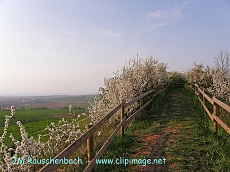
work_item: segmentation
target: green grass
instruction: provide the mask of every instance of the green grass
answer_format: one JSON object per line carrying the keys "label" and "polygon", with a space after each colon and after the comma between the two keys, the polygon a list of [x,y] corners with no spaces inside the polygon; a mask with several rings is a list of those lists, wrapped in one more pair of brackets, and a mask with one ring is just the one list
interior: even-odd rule
{"label": "green grass", "polygon": [[[9,137],[10,133],[12,133],[14,137],[18,140],[21,140],[21,136],[19,128],[16,124],[17,121],[21,121],[29,137],[33,136],[36,140],[38,135],[39,134],[43,135],[46,134],[45,128],[52,122],[57,122],[61,119],[54,116],[64,115],[69,113],[69,109],[31,109],[29,110],[16,110],[16,113],[14,117],[10,119],[10,123],[9,127],[7,131],[7,135],[5,141],[5,142],[8,147],[12,147],[14,145],[12,141]],[[4,127],[5,118],[3,117],[6,115],[10,115],[10,111],[1,111],[0,114],[0,121],[1,119],[0,128],[0,135],[2,135]],[[80,108],[76,107],[78,108],[72,109],[72,112],[75,112],[75,114],[79,114],[85,112],[85,111],[84,107]],[[48,139],[44,137],[40,140],[45,141]],[[80,120],[83,118],[81,117],[78,119]]]}
{"label": "green grass", "polygon": [[[16,125],[16,121],[20,121],[24,124],[29,123],[43,121],[55,120],[57,118],[54,116],[64,115],[69,113],[69,112],[68,108],[64,109],[64,108],[62,109],[38,109],[20,110],[16,110],[16,112],[15,116],[11,119],[10,124],[11,125]],[[7,115],[11,115],[10,112],[11,111],[0,111],[0,127],[4,127],[5,117],[3,116]],[[78,106],[82,108],[74,108],[73,107],[72,112],[75,112],[75,114],[79,114],[85,112],[85,106]]]}
{"label": "green grass", "polygon": [[[186,88],[168,88],[163,94],[158,96],[150,107],[144,112],[142,116],[138,119],[129,127],[125,129],[125,135],[123,139],[119,136],[116,137],[102,158],[118,158],[122,156],[128,158],[135,157],[140,158],[144,157],[153,158],[159,156],[167,158],[167,164],[160,167],[153,166],[148,168],[157,171],[228,171],[230,168],[230,139],[228,134],[218,125],[218,132],[213,134],[213,124],[207,114],[204,114],[203,110],[200,105],[195,102],[193,92]],[[95,170],[98,171],[137,171],[135,165],[130,165],[127,167],[120,165],[112,164],[114,165],[96,165]],[[156,136],[159,133],[162,138],[165,135],[161,141],[156,140],[155,146],[151,141],[146,141],[149,136]],[[139,167],[140,171],[143,167]]]}
{"label": "green grass", "polygon": [[[41,121],[39,122],[27,123],[22,126],[24,126],[27,133],[28,133],[28,137],[30,137],[32,136],[37,139],[38,134],[42,134],[40,135],[46,134],[45,129],[48,123],[47,121]],[[9,139],[9,134],[12,133],[16,140],[21,140],[21,136],[19,128],[17,125],[12,125],[11,127],[10,125],[7,131],[7,135],[5,140],[5,144],[9,147],[12,147],[14,144],[10,138]],[[0,128],[0,133],[3,133],[3,128]],[[53,120],[53,122],[57,122],[59,120],[57,119],[55,120]],[[46,140],[45,138],[41,141],[45,141]]]}

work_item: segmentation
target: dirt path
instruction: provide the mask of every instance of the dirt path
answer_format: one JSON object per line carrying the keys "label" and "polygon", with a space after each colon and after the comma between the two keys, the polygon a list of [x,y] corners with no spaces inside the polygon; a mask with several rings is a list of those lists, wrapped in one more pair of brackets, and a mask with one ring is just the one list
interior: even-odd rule
{"label": "dirt path", "polygon": [[[197,111],[197,107],[194,105],[193,98],[191,95],[186,94],[185,89],[181,88],[177,88],[166,93],[167,95],[163,100],[162,104],[158,110],[153,112],[151,111],[147,112],[147,118],[143,119],[146,124],[142,131],[136,131],[135,135],[141,139],[141,143],[137,146],[134,147],[136,153],[132,156],[138,159],[142,157],[152,159],[161,159],[158,164],[148,165],[144,166],[140,165],[132,165],[128,166],[127,170],[131,172],[132,171],[144,171],[148,172],[165,171],[209,171],[210,165],[208,165],[208,159],[205,159],[209,151],[207,148],[207,143],[205,143],[208,139],[202,137],[199,131],[200,131],[198,126],[196,120],[201,114]],[[167,159],[165,165],[164,163],[163,158]],[[149,126],[148,123],[153,123]],[[149,132],[144,132],[149,130]]]}

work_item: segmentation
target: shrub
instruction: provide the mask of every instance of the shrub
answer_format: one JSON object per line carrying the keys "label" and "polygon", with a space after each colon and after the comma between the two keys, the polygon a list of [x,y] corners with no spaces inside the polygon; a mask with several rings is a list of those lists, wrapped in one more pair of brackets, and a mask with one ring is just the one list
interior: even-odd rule
{"label": "shrub", "polygon": [[189,83],[192,83],[197,84],[202,87],[207,88],[212,95],[215,96],[220,99],[226,103],[230,103],[230,66],[229,53],[225,50],[220,50],[217,57],[214,58],[215,66],[211,69],[208,65],[205,69],[202,63],[198,65],[194,63],[194,67],[189,71],[186,74],[187,79]]}
{"label": "shrub", "polygon": [[[121,70],[114,73],[115,76],[111,78],[107,78],[104,80],[105,88],[100,88],[100,94],[96,97],[87,110],[87,114],[91,117],[91,122],[95,123],[101,119],[101,118],[124,100],[128,101],[156,86],[162,86],[166,85],[169,79],[168,74],[166,71],[167,65],[163,63],[158,63],[157,59],[150,58],[143,60],[137,58],[129,61],[129,64],[124,66]],[[13,164],[13,161],[18,157],[22,158],[26,161],[29,157],[38,159],[43,158],[55,157],[59,152],[72,143],[84,132],[82,125],[85,123],[76,119],[70,121],[63,119],[56,123],[52,123],[46,127],[48,140],[45,142],[41,142],[41,136],[39,135],[37,140],[32,137],[29,138],[24,127],[20,121],[17,121],[17,124],[20,129],[21,135],[21,140],[16,140],[11,132],[10,137],[14,143],[15,147],[8,148],[4,141],[5,140],[10,120],[14,115],[15,111],[13,107],[11,107],[11,116],[5,116],[5,124],[4,131],[0,139],[0,171],[36,171],[42,165],[36,165],[24,163],[20,164]],[[128,114],[138,107],[138,103],[136,103],[128,109],[126,113]],[[69,109],[69,113],[72,114],[72,107],[70,104]],[[116,117],[111,120],[111,122],[116,121]],[[88,119],[89,118],[84,118],[83,120]]]}
{"label": "shrub", "polygon": [[187,83],[187,80],[185,74],[177,72],[172,72],[171,75],[172,75],[171,78],[171,82],[173,82],[185,84]]}
{"label": "shrub", "polygon": [[[163,63],[158,63],[158,61],[154,59],[151,56],[145,60],[143,60],[136,58],[129,61],[128,65],[125,65],[121,70],[114,73],[115,76],[111,78],[105,78],[104,82],[105,88],[100,88],[100,92],[98,96],[94,100],[94,101],[90,103],[90,107],[86,110],[95,123],[99,119],[100,119],[104,116],[124,100],[130,101],[137,96],[153,88],[154,87],[166,85],[169,79],[168,73],[166,71],[167,65]],[[128,114],[138,107],[138,103],[136,103],[130,107],[126,109],[126,114]]]}

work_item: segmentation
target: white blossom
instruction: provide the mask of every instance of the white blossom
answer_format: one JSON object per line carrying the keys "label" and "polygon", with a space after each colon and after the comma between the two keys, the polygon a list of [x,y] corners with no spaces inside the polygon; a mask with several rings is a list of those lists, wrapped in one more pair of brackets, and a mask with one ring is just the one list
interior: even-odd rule
{"label": "white blossom", "polygon": [[[47,134],[43,136],[50,138],[45,142],[41,142],[41,135],[38,135],[37,140],[33,137],[29,137],[23,125],[20,121],[16,122],[20,130],[21,138],[20,140],[15,139],[12,132],[9,136],[14,143],[14,147],[8,148],[4,142],[6,137],[10,119],[15,116],[15,110],[14,106],[11,106],[11,116],[5,115],[5,124],[3,133],[0,139],[0,171],[5,171],[9,172],[14,171],[32,171],[32,169],[38,170],[36,165],[24,163],[25,164],[12,164],[14,157],[19,157],[27,159],[28,157],[41,158],[53,157],[78,138],[86,131],[81,125],[85,123],[84,120],[90,119],[90,123],[94,124],[124,100],[127,102],[139,95],[157,86],[164,85],[169,81],[169,77],[166,71],[167,65],[163,63],[157,63],[159,62],[151,57],[149,59],[143,60],[137,58],[130,60],[128,64],[124,66],[121,70],[114,73],[114,77],[104,79],[105,88],[100,88],[100,94],[91,102],[89,102],[89,107],[86,113],[82,114],[85,118],[79,121],[79,119],[73,119],[69,121],[63,118],[56,123],[52,122],[46,128]],[[128,115],[140,105],[136,103],[126,109],[126,114]],[[118,113],[110,120],[111,123],[120,119],[119,118]],[[69,114],[72,114],[72,104],[69,107]],[[103,131],[98,131],[96,135],[100,136]],[[82,115],[76,116],[78,118]]]}

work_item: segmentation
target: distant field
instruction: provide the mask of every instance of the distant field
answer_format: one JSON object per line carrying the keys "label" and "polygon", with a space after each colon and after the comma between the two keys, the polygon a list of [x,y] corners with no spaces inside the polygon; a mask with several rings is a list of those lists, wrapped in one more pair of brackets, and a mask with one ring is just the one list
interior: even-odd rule
{"label": "distant field", "polygon": [[72,95],[74,96],[66,95],[54,95],[52,96],[14,96],[16,97],[8,96],[0,96],[0,109],[3,109],[10,108],[11,105],[14,105],[16,109],[21,108],[21,109],[36,108],[40,108],[44,107],[53,108],[60,108],[68,106],[71,104],[74,105],[86,105],[89,99],[91,100],[93,99],[95,95]]}
{"label": "distant field", "polygon": [[[0,105],[1,109],[0,114],[0,136],[2,135],[5,121],[5,115],[11,115],[11,111],[6,109],[11,105],[15,105],[16,111],[14,117],[10,119],[10,124],[8,130],[7,137],[5,141],[8,146],[13,146],[13,143],[9,137],[8,137],[11,132],[14,135],[16,139],[20,140],[21,139],[19,127],[16,124],[17,121],[21,121],[27,132],[29,137],[34,136],[36,139],[38,134],[46,134],[45,127],[52,122],[58,122],[61,118],[65,117],[66,118],[70,117],[69,112],[69,106],[71,103],[72,107],[71,112],[75,114],[80,114],[86,111],[87,103],[88,99],[91,99],[95,96],[40,96],[42,97],[37,96],[35,97],[15,97],[11,98],[7,97],[8,98],[0,97]],[[78,119],[80,120],[85,117],[82,116]],[[46,138],[41,139],[46,141]]]}
{"label": "distant field", "polygon": [[[57,119],[57,116],[69,114],[69,110],[67,108],[65,109],[39,109],[21,110],[16,110],[16,114],[15,115],[10,121],[10,125],[16,125],[16,121],[21,121],[23,124],[28,123],[43,121],[52,121]],[[7,115],[10,115],[10,111],[0,111],[0,127],[4,127],[5,117],[3,116]],[[85,110],[86,106],[79,106],[76,108],[72,109],[72,112],[75,112],[75,114],[80,114],[84,112],[85,112]]]}
{"label": "distant field", "polygon": [[[59,121],[61,119],[55,118],[51,119],[53,120],[47,121],[42,121],[29,123],[23,124],[27,133],[28,133],[28,137],[29,137],[33,136],[36,140],[38,135],[38,134],[43,135],[48,133],[45,130],[45,129],[51,122],[55,122],[55,123]],[[16,140],[21,140],[21,136],[19,128],[17,125],[10,125],[8,129],[8,132],[6,137],[5,142],[8,147],[12,147],[14,145],[12,141],[9,137],[10,133],[12,133]],[[43,137],[41,137],[41,141],[45,141],[49,138]],[[2,135],[3,131],[3,127],[0,127],[0,135]],[[79,120],[81,120],[86,117],[83,116],[79,118],[77,119]]]}
{"label": "distant field", "polygon": [[28,96],[4,97],[0,97],[0,127],[3,127],[4,125],[5,118],[3,117],[6,115],[10,115],[10,105],[14,105],[16,112],[15,116],[11,119],[10,124],[11,125],[16,125],[16,121],[20,121],[24,124],[29,123],[43,121],[47,121],[54,120],[59,116],[63,116],[69,113],[69,108],[68,108],[71,103],[72,107],[72,112],[76,114],[79,114],[85,112],[85,110],[88,105],[88,99],[92,100],[94,96],[94,95],[67,96],[63,95],[55,95],[53,96]]}

